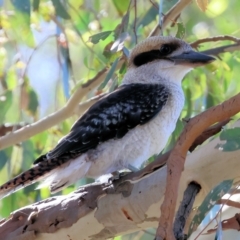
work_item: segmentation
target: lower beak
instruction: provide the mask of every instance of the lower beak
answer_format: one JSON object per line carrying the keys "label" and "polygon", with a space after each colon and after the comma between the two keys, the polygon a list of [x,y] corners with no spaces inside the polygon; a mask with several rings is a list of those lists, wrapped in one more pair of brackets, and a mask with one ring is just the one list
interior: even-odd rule
{"label": "lower beak", "polygon": [[208,55],[193,51],[189,51],[176,56],[171,57],[169,58],[175,62],[175,65],[185,65],[194,67],[199,66],[201,66],[210,63],[216,59]]}

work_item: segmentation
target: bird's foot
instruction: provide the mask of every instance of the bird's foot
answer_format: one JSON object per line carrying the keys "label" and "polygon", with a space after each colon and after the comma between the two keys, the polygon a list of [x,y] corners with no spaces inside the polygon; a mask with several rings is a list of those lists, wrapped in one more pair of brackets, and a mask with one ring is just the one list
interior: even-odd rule
{"label": "bird's foot", "polygon": [[122,177],[128,174],[130,172],[122,172],[116,171],[110,174],[112,174],[112,178],[111,176],[108,181],[111,182],[116,181],[114,180],[118,180]]}
{"label": "bird's foot", "polygon": [[[109,178],[108,182],[112,182],[119,179],[124,176],[130,173],[127,171],[120,171],[122,172],[118,171],[115,171],[111,173],[112,175],[113,176]],[[139,169],[129,164],[127,168],[130,172],[135,172],[139,171]]]}

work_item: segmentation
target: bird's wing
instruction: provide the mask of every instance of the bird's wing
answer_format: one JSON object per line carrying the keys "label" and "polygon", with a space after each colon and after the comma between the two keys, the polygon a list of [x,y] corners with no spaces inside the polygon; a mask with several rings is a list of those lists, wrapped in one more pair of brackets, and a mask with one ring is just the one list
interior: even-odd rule
{"label": "bird's wing", "polygon": [[[153,118],[162,108],[165,105],[169,95],[169,91],[165,86],[158,84],[136,84],[123,85],[116,90],[100,100],[91,107],[88,110],[72,127],[70,133],[63,138],[61,140],[55,148],[47,154],[48,159],[57,158],[67,154],[71,155],[83,153],[89,150],[97,147],[97,145],[108,140],[121,138],[130,130],[139,125],[143,125]],[[34,162],[36,163],[40,162],[40,159]]]}

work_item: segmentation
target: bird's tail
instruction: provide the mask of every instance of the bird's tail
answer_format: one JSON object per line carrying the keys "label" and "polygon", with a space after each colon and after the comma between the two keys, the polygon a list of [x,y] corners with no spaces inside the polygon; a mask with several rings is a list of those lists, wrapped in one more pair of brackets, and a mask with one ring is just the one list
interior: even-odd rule
{"label": "bird's tail", "polygon": [[43,182],[38,188],[44,187],[45,186],[49,186],[51,193],[57,192],[71,184],[75,183],[79,179],[85,176],[88,170],[91,165],[91,162],[85,160],[85,156],[83,155],[69,161],[69,158],[63,158],[47,159],[45,154],[35,161],[36,164],[30,169],[22,173],[16,177],[11,180],[0,186],[0,199],[1,199],[22,188],[32,184],[39,181],[43,180]]}
{"label": "bird's tail", "polygon": [[45,159],[45,160],[33,166],[33,167],[10,180],[1,186],[0,187],[0,199],[1,199],[22,188],[41,180],[49,175],[52,170],[56,168],[56,166],[58,166],[56,159],[48,159],[50,160]]}

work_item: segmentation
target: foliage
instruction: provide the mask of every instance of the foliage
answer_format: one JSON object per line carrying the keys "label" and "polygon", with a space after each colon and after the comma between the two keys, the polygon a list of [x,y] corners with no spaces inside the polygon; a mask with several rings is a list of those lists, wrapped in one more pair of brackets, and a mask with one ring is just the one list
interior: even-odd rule
{"label": "foliage", "polygon": [[201,206],[198,207],[197,212],[192,221],[189,229],[188,236],[191,236],[192,232],[196,230],[199,225],[205,217],[207,214],[217,202],[220,199],[229,191],[232,186],[233,182],[233,180],[226,180],[222,182],[212,190],[210,192],[206,197],[202,203]]}
{"label": "foliage", "polygon": [[235,151],[240,149],[240,128],[234,128],[230,129],[227,129],[221,132],[220,136],[220,140],[226,141],[224,142],[226,143],[220,144],[217,146],[220,150],[225,151]]}
{"label": "foliage", "polygon": [[[52,112],[63,107],[69,94],[69,88],[73,92],[76,87],[92,78],[102,69],[107,66],[110,70],[106,78],[97,90],[89,93],[88,97],[114,89],[117,83],[120,83],[126,69],[126,61],[119,70],[116,67],[122,52],[127,55],[129,50],[138,42],[146,38],[158,22],[158,4],[151,1],[136,1],[136,6],[125,0],[120,4],[118,0],[106,1],[97,0],[93,1],[75,0],[62,1],[58,0],[47,1],[43,0],[27,0],[17,1],[11,0],[1,5],[1,10],[0,75],[0,124],[10,123],[15,124],[20,122],[31,123]],[[206,67],[197,69],[189,74],[183,83],[183,87],[186,95],[186,103],[181,118],[191,117],[208,108],[221,102],[240,91],[240,84],[238,84],[240,73],[239,63],[240,59],[240,52],[221,54],[222,61],[217,61]],[[180,37],[189,42],[202,38],[211,37],[218,35],[233,35],[240,38],[239,23],[240,2],[223,0],[202,1],[198,0],[196,4],[192,4],[183,12],[177,22],[173,19],[171,26],[164,30],[164,35],[172,35]],[[60,124],[31,138],[24,142],[0,151],[1,184],[5,182],[22,171],[27,169],[38,155],[51,149],[63,135],[67,133],[76,117],[72,117]],[[43,89],[40,94],[37,88],[33,86],[33,80],[29,77],[31,69],[37,75],[44,64],[47,54],[51,55],[56,51],[55,57],[61,72],[57,78],[59,80],[51,93],[52,97],[47,110],[44,114],[40,114],[42,108],[40,98],[50,98]],[[33,187],[29,187],[14,194],[0,202],[0,211],[1,217],[7,216],[14,210],[41,199],[49,197],[49,193],[47,189],[33,191]],[[55,23],[53,32],[44,39],[38,41],[37,36],[42,34],[43,23],[48,24]],[[182,129],[183,125],[179,120],[177,128],[169,143],[169,148],[173,145]],[[200,45],[199,50],[209,49],[222,45],[222,42],[210,42]],[[229,132],[229,134],[222,133],[221,137],[225,140],[234,141],[239,145],[239,138],[231,138],[233,134]],[[163,1],[163,10],[165,14],[173,5],[176,1]],[[31,64],[39,52],[41,56],[41,61],[37,60],[39,65]],[[62,191],[63,195],[73,190],[72,186]],[[143,239],[152,239],[151,235],[144,233]],[[45,75],[49,74],[49,85],[52,77],[51,72],[46,72]],[[32,52],[27,57],[21,56],[28,51]],[[82,180],[75,185],[77,186],[89,180]],[[25,50],[19,54],[21,46],[25,46]],[[229,145],[223,145],[224,150],[229,150]],[[50,48],[42,50],[51,41]],[[45,89],[50,88],[46,84]]]}

